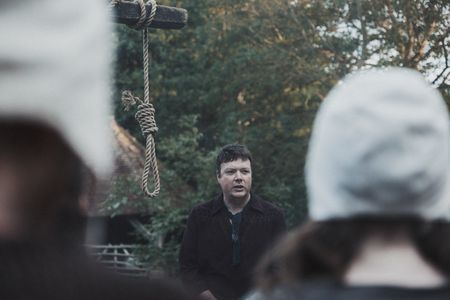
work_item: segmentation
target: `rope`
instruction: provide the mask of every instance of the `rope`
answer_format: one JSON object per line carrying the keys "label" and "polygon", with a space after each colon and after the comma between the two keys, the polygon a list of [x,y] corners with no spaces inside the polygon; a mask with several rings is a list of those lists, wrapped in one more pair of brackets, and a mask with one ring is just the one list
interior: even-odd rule
{"label": "rope", "polygon": [[[155,0],[150,0],[146,2],[145,4],[143,0],[138,0],[136,1],[140,8],[140,15],[138,20],[135,24],[131,25],[128,26],[137,30],[143,30],[150,25],[153,20],[156,13],[156,9],[157,5]],[[131,2],[132,1],[120,0],[110,0],[109,5],[111,8],[121,3],[127,2]],[[149,15],[147,16],[146,4],[147,4],[150,3],[151,5],[151,10]]]}
{"label": "rope", "polygon": [[[149,0],[151,7],[151,13],[147,16],[146,6],[142,0],[138,0],[141,10],[141,14],[139,20],[133,27],[134,28],[143,30],[143,62],[144,84],[144,101],[134,95],[129,91],[123,91],[122,96],[122,102],[126,110],[128,110],[134,105],[138,104],[138,109],[135,116],[140,125],[142,133],[146,139],[146,145],[144,169],[142,177],[141,187],[147,196],[154,197],[158,195],[160,190],[160,181],[155,150],[154,136],[158,130],[155,119],[155,110],[150,101],[149,59],[149,50],[148,27],[154,18],[156,11],[156,4],[155,0]],[[151,193],[148,189],[148,179],[150,171],[152,172],[154,184],[154,191]]]}

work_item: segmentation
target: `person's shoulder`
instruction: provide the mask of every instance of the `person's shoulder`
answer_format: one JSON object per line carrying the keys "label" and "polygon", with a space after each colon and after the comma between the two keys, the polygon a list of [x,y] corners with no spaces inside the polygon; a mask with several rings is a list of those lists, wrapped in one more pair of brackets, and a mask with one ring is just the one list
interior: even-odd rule
{"label": "person's shoulder", "polygon": [[284,287],[280,287],[274,288],[275,289],[269,291],[255,290],[251,292],[248,296],[243,299],[247,300],[295,300],[300,299],[299,296],[302,300],[304,295],[302,295],[298,289],[290,287],[291,286],[287,287],[282,286]]}
{"label": "person's shoulder", "polygon": [[[298,283],[293,283],[281,283],[277,286],[269,290],[254,290],[245,300],[296,300],[300,299],[304,300],[308,300],[343,299],[335,297],[333,294],[336,290],[331,284],[322,284],[322,282],[318,284],[307,282]],[[348,299],[354,299],[353,297]]]}
{"label": "person's shoulder", "polygon": [[262,292],[257,290],[244,299],[249,300],[295,300],[299,299],[306,300],[324,300],[333,299],[338,300],[343,299],[347,300],[354,299],[358,299],[373,300],[377,299],[392,300],[406,299],[427,300],[433,300],[450,299],[450,287],[446,286],[437,288],[407,288],[392,286],[362,286],[356,287],[346,286],[330,281],[313,280],[300,283],[285,283],[273,288],[269,291]]}
{"label": "person's shoulder", "polygon": [[217,197],[214,197],[208,201],[197,204],[191,209],[190,215],[200,215],[211,214],[217,204]]}
{"label": "person's shoulder", "polygon": [[260,204],[262,209],[266,212],[269,212],[274,214],[283,215],[283,212],[281,208],[275,204],[271,202],[266,200],[260,196],[258,195],[254,195],[257,200]]}
{"label": "person's shoulder", "polygon": [[[96,283],[100,288],[99,293],[96,295],[102,297],[97,299],[108,299],[112,300],[127,299],[127,298],[139,300],[156,300],[160,299],[169,300],[190,300],[194,299],[183,287],[180,282],[167,278],[150,279],[140,278],[129,278],[123,275],[110,274],[109,276],[105,276]],[[96,299],[93,297],[87,299]]]}

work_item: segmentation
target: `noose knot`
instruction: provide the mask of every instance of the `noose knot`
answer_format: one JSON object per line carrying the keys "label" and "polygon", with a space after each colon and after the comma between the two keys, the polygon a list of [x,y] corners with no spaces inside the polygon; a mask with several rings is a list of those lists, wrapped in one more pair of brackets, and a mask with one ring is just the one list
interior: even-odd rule
{"label": "noose knot", "polygon": [[158,130],[158,127],[156,126],[155,115],[155,110],[152,104],[150,103],[143,103],[138,106],[138,110],[135,116],[139,123],[144,136],[146,137],[150,134],[155,135]]}
{"label": "noose knot", "polygon": [[122,92],[122,103],[126,111],[130,110],[131,107],[139,103],[138,109],[135,115],[136,120],[139,122],[143,135],[146,137],[150,134],[155,135],[158,130],[155,119],[155,110],[152,103],[147,103],[143,102],[140,98],[133,95],[130,90],[126,90]]}
{"label": "noose knot", "polygon": [[131,91],[127,90],[126,90],[122,92],[122,95],[121,100],[125,110],[128,111],[129,111],[132,106],[139,102],[140,104],[141,102],[141,100],[137,97],[133,95]]}

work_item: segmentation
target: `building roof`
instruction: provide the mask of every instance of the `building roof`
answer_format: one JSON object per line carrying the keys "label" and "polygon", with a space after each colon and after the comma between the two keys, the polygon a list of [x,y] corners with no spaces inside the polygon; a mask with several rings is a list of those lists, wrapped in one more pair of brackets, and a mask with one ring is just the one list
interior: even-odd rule
{"label": "building roof", "polygon": [[98,182],[95,194],[90,200],[88,212],[89,216],[98,216],[132,214],[144,214],[148,212],[148,207],[141,205],[145,197],[140,188],[140,183],[145,161],[145,148],[125,129],[117,123],[115,119],[111,119],[111,126],[114,138],[114,151],[115,167],[111,176],[105,180]]}

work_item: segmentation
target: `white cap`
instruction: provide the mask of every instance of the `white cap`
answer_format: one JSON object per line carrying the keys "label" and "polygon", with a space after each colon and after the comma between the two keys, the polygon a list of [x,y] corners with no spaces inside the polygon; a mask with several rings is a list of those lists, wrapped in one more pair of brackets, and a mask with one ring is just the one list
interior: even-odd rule
{"label": "white cap", "polygon": [[42,0],[40,1],[3,1],[0,6],[0,119],[21,119],[42,122],[56,129],[83,160],[89,166],[100,176],[105,175],[109,172],[112,165],[111,131],[109,127],[110,109],[110,91],[109,82],[112,51],[111,36],[112,32],[106,4],[104,0]]}
{"label": "white cap", "polygon": [[310,217],[314,220],[324,220],[336,218],[345,218],[360,215],[381,215],[385,216],[410,215],[429,220],[434,219],[448,219],[450,214],[449,171],[449,118],[446,106],[440,94],[428,84],[418,72],[408,69],[393,68],[389,69],[362,72],[349,76],[334,88],[326,98],[319,110],[314,125],[306,165],[306,178],[309,200]]}

